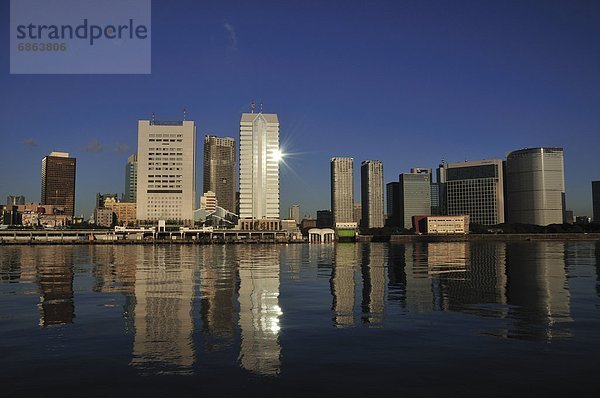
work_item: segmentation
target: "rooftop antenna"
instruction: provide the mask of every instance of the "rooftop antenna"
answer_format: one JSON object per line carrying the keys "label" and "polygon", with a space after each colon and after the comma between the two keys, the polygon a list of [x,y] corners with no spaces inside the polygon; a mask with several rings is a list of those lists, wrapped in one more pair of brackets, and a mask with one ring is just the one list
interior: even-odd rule
{"label": "rooftop antenna", "polygon": [[186,119],[186,108],[184,108],[183,111],[183,121],[187,120]]}
{"label": "rooftop antenna", "polygon": [[260,113],[264,112],[263,111],[263,103],[261,98],[260,105]]}
{"label": "rooftop antenna", "polygon": [[251,113],[254,113],[255,105],[254,100],[252,97],[251,108]]}
{"label": "rooftop antenna", "polygon": [[151,124],[153,125],[155,121],[155,114],[153,111],[152,116]]}

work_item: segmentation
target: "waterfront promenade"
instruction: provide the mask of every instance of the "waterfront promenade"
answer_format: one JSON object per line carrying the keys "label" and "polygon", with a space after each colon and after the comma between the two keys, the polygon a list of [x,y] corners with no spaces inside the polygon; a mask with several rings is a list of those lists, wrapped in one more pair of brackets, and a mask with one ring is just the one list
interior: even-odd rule
{"label": "waterfront promenade", "polygon": [[[122,233],[109,230],[98,230],[89,229],[85,230],[0,230],[0,244],[32,244],[37,245],[54,244],[220,244],[277,243],[304,243],[308,240],[291,239],[284,231],[253,231],[231,230],[218,230],[203,232],[174,231],[170,232]],[[358,242],[384,241],[392,243],[436,242],[491,241],[530,241],[534,240],[579,241],[600,241],[600,233],[540,233],[538,234],[478,234],[456,235],[400,235],[382,236],[360,235],[356,238]]]}

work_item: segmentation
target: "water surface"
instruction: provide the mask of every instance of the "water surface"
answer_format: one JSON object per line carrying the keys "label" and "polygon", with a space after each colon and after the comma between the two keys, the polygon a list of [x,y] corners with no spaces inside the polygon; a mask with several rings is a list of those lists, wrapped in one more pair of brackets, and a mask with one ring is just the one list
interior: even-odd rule
{"label": "water surface", "polygon": [[600,364],[600,242],[455,242],[402,244],[375,243],[324,245],[262,245],[0,246],[0,366],[4,395],[140,395],[157,396],[183,394],[322,396],[354,396],[378,393],[408,393],[412,396],[454,395],[505,396],[566,393],[587,395],[600,385],[596,377]]}

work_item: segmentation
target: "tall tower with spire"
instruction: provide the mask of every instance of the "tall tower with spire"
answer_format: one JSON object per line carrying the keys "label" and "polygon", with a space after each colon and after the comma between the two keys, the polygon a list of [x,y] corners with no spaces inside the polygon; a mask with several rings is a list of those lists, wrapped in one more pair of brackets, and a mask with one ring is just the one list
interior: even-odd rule
{"label": "tall tower with spire", "polygon": [[252,113],[243,113],[240,122],[239,190],[240,194],[239,206],[240,219],[279,219],[280,214],[279,179],[279,122],[277,114],[267,114],[262,112],[262,105],[260,113],[254,113],[254,101],[252,101]]}

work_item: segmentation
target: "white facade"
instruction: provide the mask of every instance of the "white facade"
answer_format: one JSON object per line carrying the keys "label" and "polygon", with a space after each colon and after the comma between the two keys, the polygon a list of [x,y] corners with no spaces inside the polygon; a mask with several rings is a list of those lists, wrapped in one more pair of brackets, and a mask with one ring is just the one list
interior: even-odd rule
{"label": "white facade", "polygon": [[427,228],[427,234],[467,234],[469,231],[469,216],[465,215],[461,215],[457,216],[430,216],[426,218]]}
{"label": "white facade", "polygon": [[140,120],[138,124],[138,165],[137,188],[137,220],[144,222],[154,222],[158,220],[166,220],[183,224],[193,224],[193,212],[196,206],[195,194],[196,178],[196,126],[194,121],[183,121],[167,122]]}
{"label": "white facade", "polygon": [[331,208],[334,225],[341,223],[354,222],[354,189],[353,166],[353,158],[335,157],[331,159]]}
{"label": "white facade", "polygon": [[361,162],[361,191],[362,213],[362,222],[364,227],[369,228],[382,228],[384,225],[384,185],[383,166],[381,161],[377,160],[369,160]]}
{"label": "white facade", "polygon": [[279,219],[280,215],[279,202],[279,162],[280,158],[279,141],[279,122],[276,114],[266,114],[262,113],[243,113],[240,124],[240,169],[239,182],[240,198],[239,203],[240,219]]}
{"label": "white facade", "polygon": [[563,223],[565,207],[565,190],[563,148],[533,148],[514,151],[507,155],[507,183],[509,218],[510,223],[519,223],[540,225],[559,224]]}

